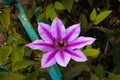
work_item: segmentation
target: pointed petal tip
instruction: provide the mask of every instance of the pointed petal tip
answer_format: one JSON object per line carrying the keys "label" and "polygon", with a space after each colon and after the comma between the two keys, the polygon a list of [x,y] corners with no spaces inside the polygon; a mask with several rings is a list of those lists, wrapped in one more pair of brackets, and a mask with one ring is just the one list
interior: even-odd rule
{"label": "pointed petal tip", "polygon": [[75,26],[73,27],[76,28],[80,30],[80,23],[78,23],[71,26]]}
{"label": "pointed petal tip", "polygon": [[57,62],[60,66],[64,67],[68,67],[67,66],[69,62],[67,63],[63,63],[61,64]]}
{"label": "pointed petal tip", "polygon": [[41,23],[39,21],[38,24],[38,32],[40,28],[41,27]]}
{"label": "pointed petal tip", "polygon": [[56,54],[55,58],[57,63],[61,66],[63,67],[67,67],[68,64],[70,60],[71,56],[64,51],[59,51],[58,54]]}
{"label": "pointed petal tip", "polygon": [[25,46],[31,49],[37,50],[36,49],[38,48],[34,48],[36,47],[31,43],[27,44]]}
{"label": "pointed petal tip", "polygon": [[40,22],[37,22],[38,26]]}
{"label": "pointed petal tip", "polygon": [[38,27],[42,25],[42,24],[46,24],[44,23],[38,22]]}
{"label": "pointed petal tip", "polygon": [[41,61],[41,68],[45,68],[50,67]]}
{"label": "pointed petal tip", "polygon": [[40,25],[41,26],[44,27],[45,26],[49,24],[47,24],[42,22],[38,22],[38,29]]}
{"label": "pointed petal tip", "polygon": [[57,61],[57,64],[63,67],[67,67],[68,63],[66,64],[59,64]]}
{"label": "pointed petal tip", "polygon": [[51,28],[52,35],[53,35],[55,39],[61,39],[65,37],[66,33],[65,27],[62,21],[57,17],[52,21]]}
{"label": "pointed petal tip", "polygon": [[26,44],[23,46],[28,46],[30,44]]}
{"label": "pointed petal tip", "polygon": [[53,66],[54,64],[53,65],[41,64],[41,68],[47,68]]}
{"label": "pointed petal tip", "polygon": [[43,62],[42,60],[41,62],[41,68],[45,68],[50,67],[44,63]]}
{"label": "pointed petal tip", "polygon": [[80,23],[76,24],[73,24],[75,25],[69,26],[66,30],[66,34],[67,32],[65,39],[69,42],[70,42],[76,39],[79,35],[81,30],[80,27]]}
{"label": "pointed petal tip", "polygon": [[53,50],[51,51],[50,51],[43,55],[41,61],[41,66],[42,68],[46,68],[52,66],[56,63],[56,61],[54,57],[57,52],[57,50]]}
{"label": "pointed petal tip", "polygon": [[78,62],[86,62],[88,59],[84,53],[83,54],[80,61]]}
{"label": "pointed petal tip", "polygon": [[83,40],[88,40],[88,45],[90,45],[95,42],[96,38],[91,37],[87,37],[81,36],[81,38],[85,39]]}
{"label": "pointed petal tip", "polygon": [[48,67],[42,64],[41,67],[42,68],[46,68]]}
{"label": "pointed petal tip", "polygon": [[38,24],[39,27],[41,23],[41,22],[36,23]]}
{"label": "pointed petal tip", "polygon": [[30,44],[32,43],[29,43],[24,45],[27,47],[30,47]]}
{"label": "pointed petal tip", "polygon": [[80,23],[75,24],[79,26],[80,26]]}
{"label": "pointed petal tip", "polygon": [[59,20],[59,18],[57,17],[55,17],[54,20]]}
{"label": "pointed petal tip", "polygon": [[61,21],[62,22],[58,17],[55,17],[53,21]]}
{"label": "pointed petal tip", "polygon": [[45,23],[40,23],[42,22],[38,23],[38,31],[39,35],[43,40],[47,41],[51,41],[52,42],[53,41],[53,37],[51,33],[51,29],[50,25],[49,25]]}
{"label": "pointed petal tip", "polygon": [[59,66],[66,67],[67,67],[67,65],[61,65]]}
{"label": "pointed petal tip", "polygon": [[46,67],[41,65],[41,68],[46,68]]}
{"label": "pointed petal tip", "polygon": [[[76,62],[86,62],[88,60],[87,57],[85,57],[78,60],[75,60]],[[73,60],[74,60],[74,59]]]}
{"label": "pointed petal tip", "polygon": [[78,30],[79,29],[80,30],[81,29],[80,24],[80,23],[76,24],[75,24]]}
{"label": "pointed petal tip", "polygon": [[91,45],[94,41],[95,42],[96,39],[91,37]]}
{"label": "pointed petal tip", "polygon": [[86,56],[85,58],[84,58],[79,62],[86,62],[88,60]]}

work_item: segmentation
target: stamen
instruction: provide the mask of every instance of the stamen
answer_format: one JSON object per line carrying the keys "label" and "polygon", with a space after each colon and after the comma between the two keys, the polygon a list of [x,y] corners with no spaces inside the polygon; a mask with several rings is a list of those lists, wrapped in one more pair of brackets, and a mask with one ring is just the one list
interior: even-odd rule
{"label": "stamen", "polygon": [[55,41],[54,45],[56,49],[62,50],[65,49],[66,45],[66,43],[62,40],[58,40],[56,41]]}

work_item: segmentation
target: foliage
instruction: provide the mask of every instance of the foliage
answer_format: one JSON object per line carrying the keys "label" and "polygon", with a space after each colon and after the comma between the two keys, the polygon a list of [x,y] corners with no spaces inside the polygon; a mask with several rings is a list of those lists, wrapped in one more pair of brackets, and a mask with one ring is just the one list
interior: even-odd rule
{"label": "foliage", "polygon": [[[63,75],[63,80],[119,80],[120,76],[120,34],[119,36],[120,30],[120,7],[119,5],[120,1],[118,0],[19,0],[22,4],[25,11],[27,15],[28,20],[30,21],[37,33],[37,22],[39,21],[43,21],[46,23],[51,23],[53,19],[57,16],[61,19],[66,26],[66,28],[71,25],[77,23],[81,23],[81,33],[80,35],[93,37],[96,38],[96,42],[93,45],[89,46],[84,47],[86,48],[81,49],[85,54],[88,58],[88,62],[78,63],[71,61],[70,64],[65,68],[61,68],[60,66],[60,69]],[[0,63],[4,66],[0,66],[0,79],[3,80],[51,80],[50,76],[48,74],[47,69],[43,69],[40,67],[40,63],[41,59],[43,53],[39,51],[36,50],[34,51],[30,49],[25,47],[25,43],[26,44],[30,42],[30,40],[17,16],[18,10],[15,6],[11,5],[4,5],[0,0]]]}

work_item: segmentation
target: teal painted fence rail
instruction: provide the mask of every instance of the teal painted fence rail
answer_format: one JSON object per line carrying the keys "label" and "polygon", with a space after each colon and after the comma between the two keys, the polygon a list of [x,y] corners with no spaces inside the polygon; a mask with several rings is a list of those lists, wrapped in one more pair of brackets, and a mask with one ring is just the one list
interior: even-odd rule
{"label": "teal painted fence rail", "polygon": [[0,72],[8,72],[8,69],[6,68],[2,68],[2,66],[4,65],[0,64]]}
{"label": "teal painted fence rail", "polygon": [[32,26],[28,20],[26,15],[23,9],[21,4],[18,2],[16,2],[15,5],[19,11],[19,13],[17,15],[19,19],[23,25],[23,26],[27,33],[30,39],[33,41],[37,39],[39,39],[39,38]]}
{"label": "teal painted fence rail", "polygon": [[[28,35],[32,42],[33,41],[37,39],[39,39],[39,38],[32,26],[28,20],[23,8],[22,7],[22,6],[19,2],[18,0],[14,0],[14,3],[13,0],[1,0],[5,3],[7,4],[11,3],[9,4],[14,4],[18,9],[19,10],[18,15],[17,15],[23,25],[23,26],[25,29]],[[54,66],[48,69],[48,71],[52,79],[53,80],[62,80],[61,77],[62,79],[62,75],[56,63]],[[10,2],[11,1],[13,2]]]}

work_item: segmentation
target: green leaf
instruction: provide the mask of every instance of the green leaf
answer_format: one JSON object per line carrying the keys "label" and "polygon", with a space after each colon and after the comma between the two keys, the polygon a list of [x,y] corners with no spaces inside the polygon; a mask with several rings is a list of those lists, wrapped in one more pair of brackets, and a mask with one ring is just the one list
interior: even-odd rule
{"label": "green leaf", "polygon": [[104,27],[100,26],[102,27],[95,27],[99,30],[100,30],[105,33],[113,33],[115,32],[111,29]]}
{"label": "green leaf", "polygon": [[57,18],[57,15],[54,9],[54,7],[51,11],[50,19],[53,21],[55,18],[56,16]]}
{"label": "green leaf", "polygon": [[46,12],[45,11],[43,12],[42,13],[38,15],[37,20],[38,21],[45,19],[46,19]]}
{"label": "green leaf", "polygon": [[23,80],[24,78],[24,76],[20,74],[14,73],[12,73],[8,72],[10,73],[6,72],[0,72],[0,80]]}
{"label": "green leaf", "polygon": [[[109,54],[113,54],[112,55],[114,62],[115,65],[120,67],[120,42],[116,42],[118,43],[113,47],[115,48],[110,51],[111,53]],[[118,71],[120,71],[119,69]],[[114,55],[114,53],[115,53],[115,54]]]}
{"label": "green leaf", "polygon": [[[74,77],[78,75],[83,71],[89,71],[89,68],[86,63],[77,63],[71,66],[72,67],[67,67],[64,72],[63,75],[64,80],[70,80],[74,78]],[[72,74],[72,75],[71,76],[71,74]]]}
{"label": "green leaf", "polygon": [[111,80],[108,78],[104,78],[101,80]]}
{"label": "green leaf", "polygon": [[22,39],[18,39],[14,41],[13,46],[15,47],[19,45],[27,43],[27,41],[25,39],[21,38]]}
{"label": "green leaf", "polygon": [[50,13],[52,12],[53,6],[52,4],[49,4],[46,9],[46,15],[47,19],[52,15]]}
{"label": "green leaf", "polygon": [[97,15],[95,20],[94,24],[97,25],[105,19],[112,11],[111,10],[107,10],[105,11],[104,11]]}
{"label": "green leaf", "polygon": [[31,73],[27,76],[26,77],[24,80],[37,80],[38,74],[39,76],[39,71],[36,71]]}
{"label": "green leaf", "polygon": [[64,6],[67,10],[69,12],[71,12],[73,6],[74,0],[62,0],[62,2]]}
{"label": "green leaf", "polygon": [[54,19],[57,15],[54,8],[52,4],[49,4],[46,9],[46,15],[47,19],[50,18],[51,20],[55,20]]}
{"label": "green leaf", "polygon": [[113,73],[118,74],[120,74],[120,65],[116,65],[113,70]]}
{"label": "green leaf", "polygon": [[88,23],[86,16],[83,14],[81,14],[79,19],[79,23],[80,22],[83,29],[86,29],[88,26],[87,27]]}
{"label": "green leaf", "polygon": [[24,48],[26,47],[22,46],[18,46],[14,48],[12,54],[12,61],[14,66],[14,62],[15,63],[19,61],[22,61],[23,60],[24,52]]}
{"label": "green leaf", "polygon": [[23,61],[16,62],[13,67],[12,71],[16,71],[27,67],[33,64],[33,61],[27,60],[21,60]]}
{"label": "green leaf", "polygon": [[120,79],[120,75],[118,74],[116,74],[110,73],[109,78],[109,80],[119,80]]}
{"label": "green leaf", "polygon": [[95,74],[91,73],[91,79],[89,80],[99,80],[99,79]]}
{"label": "green leaf", "polygon": [[2,24],[4,27],[8,27],[10,24],[10,12],[11,8],[9,7],[5,7],[7,8],[3,9],[2,13],[0,13],[0,20]]}
{"label": "green leaf", "polygon": [[62,3],[61,3],[57,1],[56,1],[54,5],[54,9],[55,8],[59,10],[64,10],[65,8]]}
{"label": "green leaf", "polygon": [[103,67],[99,64],[98,64],[96,68],[95,66],[95,74],[100,78],[98,79],[102,80],[103,77],[105,77],[105,72]]}
{"label": "green leaf", "polygon": [[40,78],[40,80],[48,80],[45,78]]}
{"label": "green leaf", "polygon": [[0,49],[0,63],[5,64],[7,61],[8,57],[10,54],[12,50],[12,47],[8,46],[6,46]]}
{"label": "green leaf", "polygon": [[[25,9],[26,14],[28,19],[31,19],[33,15],[33,12],[34,8],[32,6],[30,9],[26,8]],[[27,7],[27,6],[26,5],[26,7]]]}
{"label": "green leaf", "polygon": [[91,46],[87,46],[86,49],[83,50],[84,54],[89,57],[95,58],[99,55],[100,51],[99,47],[98,49],[91,48],[93,47]]}
{"label": "green leaf", "polygon": [[87,0],[91,7],[93,6],[93,0]]}
{"label": "green leaf", "polygon": [[79,0],[75,0],[75,2],[79,2]]}
{"label": "green leaf", "polygon": [[97,13],[96,12],[95,8],[94,8],[90,15],[90,19],[91,21],[95,21]]}

